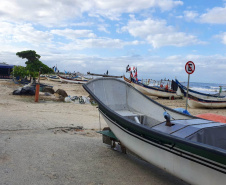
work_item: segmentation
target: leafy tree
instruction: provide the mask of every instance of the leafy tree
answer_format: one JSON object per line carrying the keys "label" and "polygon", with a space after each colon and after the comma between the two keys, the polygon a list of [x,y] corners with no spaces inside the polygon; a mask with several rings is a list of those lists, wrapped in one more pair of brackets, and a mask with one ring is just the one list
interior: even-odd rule
{"label": "leafy tree", "polygon": [[17,56],[23,59],[25,58],[28,60],[24,63],[26,64],[26,69],[29,70],[29,73],[31,77],[37,77],[38,75],[38,73],[41,67],[42,74],[43,73],[52,73],[53,71],[53,69],[48,67],[48,66],[44,64],[39,60],[41,57],[41,56],[37,54],[34,50],[26,50],[28,51],[24,51],[18,52],[16,54]]}
{"label": "leafy tree", "polygon": [[54,70],[53,69],[48,67],[47,65],[43,64],[42,65],[41,71],[43,74],[54,73]]}
{"label": "leafy tree", "polygon": [[12,72],[15,77],[24,78],[24,77],[29,75],[29,72],[25,67],[21,66],[14,66],[13,71]]}

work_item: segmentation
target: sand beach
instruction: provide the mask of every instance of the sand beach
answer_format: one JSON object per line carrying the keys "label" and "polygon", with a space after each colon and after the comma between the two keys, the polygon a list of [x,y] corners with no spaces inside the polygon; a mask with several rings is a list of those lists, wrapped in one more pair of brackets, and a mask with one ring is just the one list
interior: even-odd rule
{"label": "sand beach", "polygon": [[[24,96],[12,95],[12,92],[22,85],[16,84],[11,80],[0,79],[0,115],[1,119],[0,124],[0,174],[1,180],[0,184],[19,184],[23,185],[32,184],[63,184],[88,184],[92,185],[103,184],[154,184],[158,185],[173,184],[188,184],[181,180],[144,161],[137,158],[129,154],[123,154],[102,143],[102,136],[95,132],[108,126],[100,116],[96,107],[90,104],[81,104],[77,102],[66,103],[61,101],[56,101],[55,96],[45,96],[44,93],[40,93],[39,102],[34,102],[34,96]],[[45,80],[41,80],[41,83],[52,85],[54,90],[61,89],[65,90],[69,96],[81,96],[88,97],[87,93],[83,88],[81,84],[69,84]],[[160,99],[153,97],[157,102],[172,108],[185,107],[185,99],[170,100],[166,99]],[[226,116],[226,109],[195,109],[187,108],[192,115],[207,113],[212,113]]]}

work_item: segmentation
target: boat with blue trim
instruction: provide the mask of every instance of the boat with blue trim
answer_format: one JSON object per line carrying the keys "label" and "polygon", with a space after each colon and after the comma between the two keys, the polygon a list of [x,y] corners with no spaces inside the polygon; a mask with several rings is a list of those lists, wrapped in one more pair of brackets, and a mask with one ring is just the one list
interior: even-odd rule
{"label": "boat with blue trim", "polygon": [[[215,94],[205,93],[200,92],[193,90],[189,88],[188,93],[188,103],[189,107],[194,108],[226,108],[226,97],[225,95],[221,95],[221,92]],[[178,95],[181,95],[181,92],[185,97],[187,93],[187,88],[184,86],[176,79],[175,81],[178,85],[178,92],[177,90]]]}
{"label": "boat with blue trim", "polygon": [[143,93],[147,95],[160,97],[161,98],[167,98],[172,99],[172,100],[177,98],[181,98],[181,96],[176,94],[176,91],[169,88],[168,84],[167,87],[153,86],[148,85],[141,82],[132,77],[129,79],[124,76],[124,81],[125,81],[130,84]]}

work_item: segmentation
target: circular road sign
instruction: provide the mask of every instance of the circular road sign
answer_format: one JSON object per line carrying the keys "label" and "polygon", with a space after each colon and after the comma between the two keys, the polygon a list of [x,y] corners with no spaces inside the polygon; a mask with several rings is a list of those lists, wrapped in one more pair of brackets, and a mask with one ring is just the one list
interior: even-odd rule
{"label": "circular road sign", "polygon": [[192,74],[195,70],[195,65],[192,61],[188,61],[185,66],[185,70],[188,74]]}

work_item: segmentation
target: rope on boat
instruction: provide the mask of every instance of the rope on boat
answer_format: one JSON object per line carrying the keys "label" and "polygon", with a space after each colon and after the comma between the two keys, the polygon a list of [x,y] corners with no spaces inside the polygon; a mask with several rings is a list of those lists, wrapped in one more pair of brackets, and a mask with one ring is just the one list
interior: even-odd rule
{"label": "rope on boat", "polygon": [[172,119],[175,120],[175,118],[170,115],[164,107],[162,107],[165,112],[169,114]]}
{"label": "rope on boat", "polygon": [[100,114],[100,110],[99,112],[99,129],[101,132],[101,127]]}

